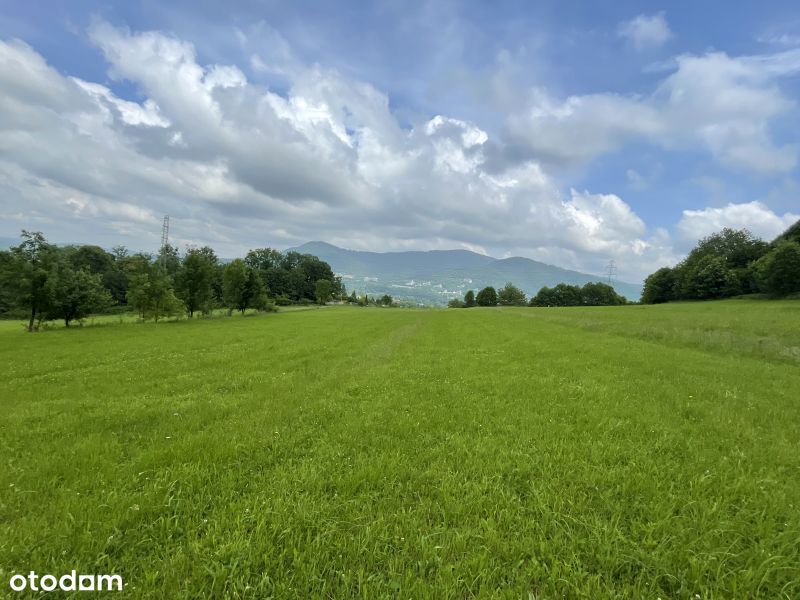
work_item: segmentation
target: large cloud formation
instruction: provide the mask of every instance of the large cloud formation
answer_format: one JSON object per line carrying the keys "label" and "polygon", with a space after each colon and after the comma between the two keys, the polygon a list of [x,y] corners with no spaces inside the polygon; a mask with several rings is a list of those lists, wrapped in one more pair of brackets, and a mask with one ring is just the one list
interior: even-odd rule
{"label": "large cloud formation", "polygon": [[[407,126],[398,121],[384,92],[316,65],[296,65],[289,74],[289,89],[283,94],[252,82],[236,65],[200,65],[193,45],[160,32],[133,33],[99,20],[89,29],[89,38],[106,57],[111,79],[132,82],[141,94],[141,103],[118,97],[108,86],[56,72],[32,47],[15,40],[0,43],[0,193],[4,199],[0,217],[48,231],[57,225],[63,239],[85,239],[87,227],[94,229],[97,241],[109,243],[122,239],[134,247],[155,247],[160,214],[176,216],[178,243],[210,243],[226,256],[265,244],[285,246],[317,238],[354,248],[382,249],[463,247],[525,255],[571,267],[597,271],[612,257],[622,264],[621,275],[634,279],[676,259],[666,230],[651,231],[619,196],[573,190],[566,196],[546,169],[547,159],[575,160],[605,152],[630,136],[663,136],[663,144],[678,144],[697,134],[720,160],[757,169],[787,169],[794,164],[794,150],[772,145],[765,130],[766,120],[789,104],[770,83],[770,77],[754,73],[777,67],[738,61],[722,55],[679,59],[679,67],[649,100],[604,95],[569,99],[559,106],[541,95],[527,113],[515,117],[517,135],[533,150],[527,158],[508,161],[501,143],[475,124],[441,115]],[[720,81],[731,86],[731,100],[702,98],[709,62]],[[672,130],[681,110],[692,108],[692,126]],[[269,69],[268,60],[257,56],[260,68]]]}
{"label": "large cloud formation", "polygon": [[606,93],[569,97],[562,101],[552,98],[543,90],[533,92],[530,109],[509,118],[509,130],[514,137],[534,154],[554,164],[578,163],[618,148],[628,141],[641,140],[669,149],[703,146],[722,166],[761,174],[786,173],[794,169],[797,163],[797,146],[776,144],[769,132],[770,121],[794,108],[795,103],[784,95],[775,83],[779,78],[800,72],[800,52],[787,51],[774,55],[735,58],[720,52],[714,52],[701,56],[684,55],[676,58],[675,69],[650,96],[628,96]]}

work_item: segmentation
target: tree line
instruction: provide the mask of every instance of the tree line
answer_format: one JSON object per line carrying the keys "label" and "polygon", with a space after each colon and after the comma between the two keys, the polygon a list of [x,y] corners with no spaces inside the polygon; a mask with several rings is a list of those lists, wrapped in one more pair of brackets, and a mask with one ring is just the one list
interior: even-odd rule
{"label": "tree line", "polygon": [[560,306],[603,306],[627,304],[627,300],[622,296],[618,295],[612,286],[598,282],[590,282],[581,287],[574,285],[560,283],[553,287],[542,287],[537,294],[528,300],[524,292],[509,281],[504,287],[497,291],[492,285],[481,289],[477,294],[472,290],[467,291],[463,299],[452,299],[447,305],[452,308],[468,308],[476,306],[532,306],[537,307]]}
{"label": "tree line", "polygon": [[274,310],[275,305],[323,303],[333,299],[349,299],[341,279],[334,274],[329,264],[312,255],[261,248],[249,251],[246,256],[224,263],[209,246],[188,248],[182,257],[176,247],[167,245],[155,256],[145,253],[132,253],[119,245],[110,252],[94,245],[58,246],[47,241],[41,232],[22,231],[20,244],[0,253],[0,316],[28,318],[28,331],[34,331],[44,320],[61,319],[67,326],[92,314],[121,310],[133,310],[143,319],[157,320],[168,316],[208,314],[217,307],[244,313],[247,309]]}
{"label": "tree line", "polygon": [[771,242],[767,242],[753,235],[747,229],[737,230],[727,228],[700,240],[686,258],[674,267],[663,267],[646,278],[641,302],[650,304],[667,302],[675,300],[699,300],[718,299],[747,294],[761,293],[773,297],[781,297],[800,292],[800,220]]}

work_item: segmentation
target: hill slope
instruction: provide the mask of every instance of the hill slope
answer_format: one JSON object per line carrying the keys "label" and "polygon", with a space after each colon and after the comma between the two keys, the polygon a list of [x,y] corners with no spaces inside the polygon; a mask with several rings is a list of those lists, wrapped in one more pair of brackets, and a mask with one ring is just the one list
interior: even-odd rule
{"label": "hill slope", "polygon": [[[329,263],[337,274],[341,275],[348,290],[373,295],[390,294],[397,299],[420,303],[441,305],[453,298],[461,298],[468,289],[478,290],[488,285],[499,287],[510,281],[525,291],[529,296],[536,293],[541,287],[564,283],[582,285],[591,281],[602,281],[603,277],[569,270],[521,257],[498,259],[464,250],[391,252],[383,253],[348,250],[323,242],[310,242],[289,250],[315,255]],[[638,300],[641,293],[641,285],[619,282],[614,285],[616,291],[631,300]]]}

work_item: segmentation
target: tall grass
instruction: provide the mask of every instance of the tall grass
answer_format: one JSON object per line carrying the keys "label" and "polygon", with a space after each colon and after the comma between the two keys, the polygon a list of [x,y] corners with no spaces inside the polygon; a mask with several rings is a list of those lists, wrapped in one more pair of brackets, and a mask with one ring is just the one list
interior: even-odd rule
{"label": "tall grass", "polygon": [[11,327],[0,328],[0,413],[0,590],[15,571],[121,573],[129,598],[522,598],[792,598],[800,596],[799,502],[800,372],[792,360],[773,350],[737,349],[735,341],[762,334],[789,348],[797,345],[796,304],[746,302],[604,309],[367,310],[345,307],[247,318],[58,330],[28,336]]}

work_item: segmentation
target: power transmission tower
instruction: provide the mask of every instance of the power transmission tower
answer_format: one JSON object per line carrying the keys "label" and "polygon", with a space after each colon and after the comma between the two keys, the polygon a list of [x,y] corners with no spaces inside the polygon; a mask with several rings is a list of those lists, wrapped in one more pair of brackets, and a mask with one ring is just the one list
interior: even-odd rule
{"label": "power transmission tower", "polygon": [[165,215],[163,220],[161,242],[161,255],[160,260],[162,269],[166,269],[166,263],[167,247],[169,243],[169,216]]}
{"label": "power transmission tower", "polygon": [[612,286],[616,278],[617,272],[617,267],[615,262],[612,258],[608,263],[606,269],[607,283]]}

